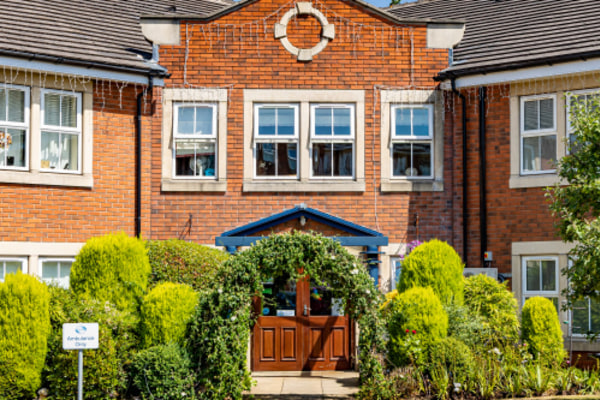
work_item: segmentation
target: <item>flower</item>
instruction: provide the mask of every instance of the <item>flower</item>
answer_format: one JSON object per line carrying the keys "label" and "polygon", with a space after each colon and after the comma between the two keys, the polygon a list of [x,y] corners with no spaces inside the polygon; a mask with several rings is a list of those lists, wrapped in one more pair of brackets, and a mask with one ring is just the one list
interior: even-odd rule
{"label": "flower", "polygon": [[358,268],[357,270],[356,268],[352,270],[351,273],[353,275],[357,275],[359,271],[358,272]]}
{"label": "flower", "polygon": [[412,330],[412,334],[416,334],[418,332],[416,330]]}
{"label": "flower", "polygon": [[222,294],[223,293],[223,289],[221,288],[219,288],[218,291],[219,294]]}
{"label": "flower", "polygon": [[411,331],[408,329],[407,328],[405,332],[408,333]]}

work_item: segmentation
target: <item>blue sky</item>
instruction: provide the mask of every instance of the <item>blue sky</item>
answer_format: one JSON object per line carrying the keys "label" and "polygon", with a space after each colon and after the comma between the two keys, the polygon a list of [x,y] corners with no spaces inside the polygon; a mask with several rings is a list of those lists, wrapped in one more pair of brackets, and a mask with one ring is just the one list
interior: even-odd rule
{"label": "blue sky", "polygon": [[[390,0],[364,0],[378,7],[386,7],[390,5]],[[411,2],[416,0],[405,0],[401,3]]]}

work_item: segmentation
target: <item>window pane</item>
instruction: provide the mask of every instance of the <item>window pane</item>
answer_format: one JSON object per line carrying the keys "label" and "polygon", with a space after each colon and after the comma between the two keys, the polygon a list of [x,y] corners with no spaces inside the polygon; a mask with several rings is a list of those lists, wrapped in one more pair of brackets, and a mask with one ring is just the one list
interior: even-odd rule
{"label": "window pane", "polygon": [[329,143],[314,143],[313,146],[312,156],[313,176],[331,176],[332,172],[332,150],[333,144]]}
{"label": "window pane", "polygon": [[430,135],[429,128],[429,110],[422,108],[414,108],[413,111],[413,136],[424,136],[426,137]]}
{"label": "window pane", "polygon": [[351,136],[351,110],[348,108],[334,108],[333,113],[334,135],[339,136]]}
{"label": "window pane", "polygon": [[332,124],[333,126],[332,117],[332,108],[324,108],[320,107],[315,109],[315,135],[332,135]]}
{"label": "window pane", "polygon": [[526,263],[526,291],[540,291],[540,268],[539,261],[535,260],[528,260]]}
{"label": "window pane", "polygon": [[600,302],[594,300],[590,300],[590,319],[591,321],[590,326],[590,330],[595,333],[600,332]]}
{"label": "window pane", "polygon": [[538,113],[538,100],[532,101],[525,101],[523,109],[524,115],[524,131],[535,130],[539,130],[538,120],[539,122]]}
{"label": "window pane", "polygon": [[413,167],[412,174],[414,175],[431,176],[431,143],[413,143]]}
{"label": "window pane", "polygon": [[76,171],[78,168],[78,141],[79,139],[78,135],[63,134],[61,137],[61,147],[60,168],[64,170],[71,170]]}
{"label": "window pane", "polygon": [[61,112],[61,126],[66,127],[77,127],[77,97],[73,96],[61,96],[62,105]]}
{"label": "window pane", "polygon": [[60,95],[51,93],[45,93],[44,96],[44,125],[60,126]]}
{"label": "window pane", "polygon": [[275,135],[275,108],[258,108],[258,135]]}
{"label": "window pane", "polygon": [[7,261],[6,263],[5,261],[6,274],[15,273],[16,273],[21,270],[22,263],[18,261]]}
{"label": "window pane", "polygon": [[548,170],[555,169],[555,163],[557,151],[556,150],[556,135],[550,135],[548,136],[543,136],[541,139],[541,170]]}
{"label": "window pane", "polygon": [[572,312],[572,322],[571,320],[573,334],[586,334],[588,330],[589,326],[589,299],[577,300],[573,305]]}
{"label": "window pane", "polygon": [[333,176],[352,176],[353,168],[353,143],[333,143],[333,153],[334,169]]}
{"label": "window pane", "polygon": [[277,175],[279,176],[292,175],[296,176],[297,158],[297,147],[296,143],[280,143],[276,145],[278,150]]}
{"label": "window pane", "polygon": [[257,161],[256,170],[257,176],[275,176],[275,156],[276,144],[272,143],[256,143],[256,163]]}
{"label": "window pane", "polygon": [[[21,167],[25,166],[25,155],[27,143],[26,142],[26,134],[25,130],[8,129],[7,131],[8,137],[6,161],[6,166],[16,166]],[[0,158],[0,166],[4,162],[4,158],[2,155]],[[2,150],[0,148],[0,154],[2,154]]]}
{"label": "window pane", "polygon": [[330,289],[326,286],[317,285],[315,281],[311,279],[310,286],[310,316],[332,316],[332,294]]}
{"label": "window pane", "polygon": [[8,120],[12,122],[25,122],[25,93],[20,90],[8,90]]}
{"label": "window pane", "polygon": [[542,290],[547,291],[553,291],[557,289],[556,284],[556,265],[554,260],[541,260],[542,276]]}
{"label": "window pane", "polygon": [[197,107],[196,110],[196,129],[195,133],[205,135],[213,135],[213,109],[210,107]]}
{"label": "window pane", "polygon": [[194,134],[194,107],[178,107],[178,121],[177,119],[178,128],[177,129],[179,134]]}
{"label": "window pane", "polygon": [[54,279],[59,278],[58,262],[44,261],[42,265],[42,279],[46,280],[47,279]]}
{"label": "window pane", "polygon": [[540,107],[540,129],[552,129],[554,126],[554,118],[553,114],[554,110],[553,103],[554,103],[553,99],[544,99],[539,101]]}
{"label": "window pane", "polygon": [[395,111],[396,115],[395,116],[395,136],[411,136],[411,110],[403,108],[397,108]]}
{"label": "window pane", "polygon": [[41,142],[41,168],[45,169],[50,168],[58,168],[59,166],[60,151],[59,142],[59,134],[54,132],[42,132]]}
{"label": "window pane", "polygon": [[278,124],[277,131],[277,135],[286,135],[293,136],[295,132],[294,133],[295,119],[295,110],[291,108],[277,108],[278,114],[277,122]]}
{"label": "window pane", "polygon": [[4,89],[0,89],[0,121],[6,121],[6,90]]}
{"label": "window pane", "polygon": [[276,277],[278,278],[268,280],[267,282],[263,282],[263,292],[262,315],[265,316],[295,316],[296,306],[296,282],[286,277]]}
{"label": "window pane", "polygon": [[60,278],[69,278],[70,274],[70,270],[72,265],[72,262],[66,261],[62,261],[60,264]]}
{"label": "window pane", "polygon": [[175,143],[176,148],[175,155],[175,172],[176,176],[203,176],[210,177],[215,176],[215,143],[209,142],[186,142],[180,141]]}
{"label": "window pane", "polygon": [[393,165],[393,176],[407,176],[407,169],[411,167],[411,159],[410,155],[411,151],[411,143],[399,143],[393,145],[392,151]]}

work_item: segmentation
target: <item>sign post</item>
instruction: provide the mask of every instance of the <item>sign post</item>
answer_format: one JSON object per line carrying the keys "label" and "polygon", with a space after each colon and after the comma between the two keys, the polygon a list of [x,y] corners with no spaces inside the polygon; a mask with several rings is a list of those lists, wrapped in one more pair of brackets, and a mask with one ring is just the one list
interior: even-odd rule
{"label": "sign post", "polygon": [[78,400],[83,400],[83,350],[90,349],[97,349],[99,346],[99,330],[98,323],[67,323],[63,325],[63,349],[68,350],[78,350]]}

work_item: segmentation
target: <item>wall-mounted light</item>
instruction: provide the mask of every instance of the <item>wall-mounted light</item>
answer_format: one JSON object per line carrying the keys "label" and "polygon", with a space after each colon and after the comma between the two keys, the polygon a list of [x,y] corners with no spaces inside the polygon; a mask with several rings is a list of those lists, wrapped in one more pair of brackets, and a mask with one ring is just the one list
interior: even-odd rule
{"label": "wall-mounted light", "polygon": [[305,216],[300,216],[299,221],[300,221],[300,225],[303,227],[304,227],[306,223],[306,219]]}

